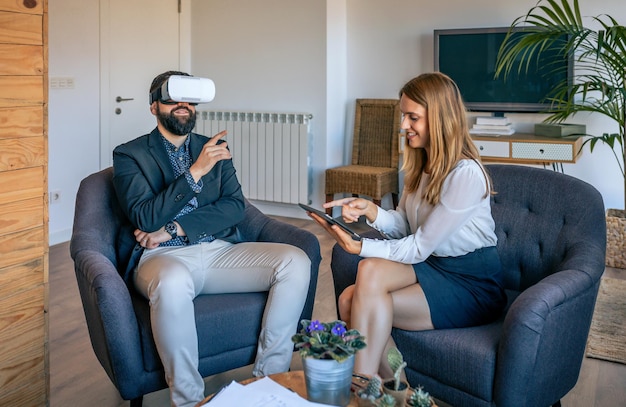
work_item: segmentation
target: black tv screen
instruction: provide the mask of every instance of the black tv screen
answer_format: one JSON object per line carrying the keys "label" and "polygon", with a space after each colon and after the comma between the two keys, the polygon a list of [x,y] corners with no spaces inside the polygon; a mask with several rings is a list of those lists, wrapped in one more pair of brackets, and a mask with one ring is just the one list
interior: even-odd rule
{"label": "black tv screen", "polygon": [[[496,28],[448,29],[434,30],[434,70],[447,74],[457,83],[467,107],[471,111],[503,113],[508,112],[545,112],[550,105],[548,98],[552,96],[555,86],[564,80],[570,80],[572,73],[572,59],[561,57],[558,50],[553,48],[543,52],[540,60],[531,62],[527,72],[525,66],[518,76],[516,67],[504,81],[503,75],[495,79],[495,69],[498,52],[509,27]],[[524,35],[521,30],[512,35]]]}

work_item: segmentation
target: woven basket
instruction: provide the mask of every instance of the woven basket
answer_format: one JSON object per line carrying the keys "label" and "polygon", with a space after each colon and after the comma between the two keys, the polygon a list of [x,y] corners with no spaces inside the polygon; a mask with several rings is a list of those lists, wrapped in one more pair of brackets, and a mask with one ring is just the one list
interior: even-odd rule
{"label": "woven basket", "polygon": [[626,269],[626,210],[608,209],[606,213],[607,239],[606,266],[618,268]]}

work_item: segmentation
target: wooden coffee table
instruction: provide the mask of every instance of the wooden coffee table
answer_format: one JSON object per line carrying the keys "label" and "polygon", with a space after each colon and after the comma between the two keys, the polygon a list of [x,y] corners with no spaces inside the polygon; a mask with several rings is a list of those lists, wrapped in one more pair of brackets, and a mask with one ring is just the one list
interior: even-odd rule
{"label": "wooden coffee table", "polygon": [[[269,375],[268,377],[277,383],[295,392],[302,397],[306,399],[307,395],[304,373],[301,369],[297,371],[293,371]],[[351,392],[351,400],[347,407],[358,407],[355,394]],[[241,381],[240,383],[245,385],[260,379],[256,377]],[[195,406],[197,407],[206,403],[211,399],[213,395],[209,395],[202,401]]]}
{"label": "wooden coffee table", "polygon": [[[300,370],[294,371],[274,374],[267,376],[282,386],[295,392],[302,397],[306,399],[307,397],[306,385],[304,375],[304,371]],[[358,402],[355,394],[351,393],[350,401],[347,407],[358,407]],[[259,379],[258,376],[241,381],[240,383],[245,385],[253,382]],[[209,395],[194,407],[198,407],[208,402],[214,395]],[[353,376],[353,387],[355,384],[355,380],[360,381],[357,386],[363,386],[367,383]],[[451,407],[436,401],[435,402],[432,407],[444,406]]]}

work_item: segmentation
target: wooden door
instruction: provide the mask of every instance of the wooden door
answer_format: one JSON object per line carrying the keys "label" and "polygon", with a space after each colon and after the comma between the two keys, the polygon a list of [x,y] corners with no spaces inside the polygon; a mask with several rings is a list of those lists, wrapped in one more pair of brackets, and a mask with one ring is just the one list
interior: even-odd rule
{"label": "wooden door", "polygon": [[47,144],[47,0],[0,0],[0,406],[45,406],[48,399],[47,312],[48,266]]}

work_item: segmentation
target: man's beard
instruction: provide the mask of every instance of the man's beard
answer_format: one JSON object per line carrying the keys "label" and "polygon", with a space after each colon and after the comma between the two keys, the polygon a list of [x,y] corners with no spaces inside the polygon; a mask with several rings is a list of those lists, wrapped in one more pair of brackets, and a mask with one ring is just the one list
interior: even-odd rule
{"label": "man's beard", "polygon": [[[169,114],[161,112],[159,108],[157,115],[158,119],[165,129],[173,134],[181,136],[187,135],[195,127],[196,119],[196,113],[185,107],[177,107],[176,109],[172,110]],[[185,109],[189,112],[189,116],[187,118],[175,116],[174,111],[180,109]]]}

